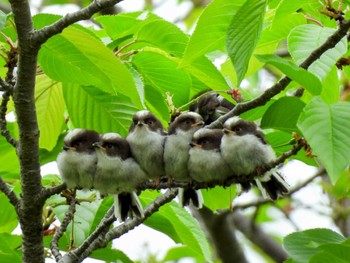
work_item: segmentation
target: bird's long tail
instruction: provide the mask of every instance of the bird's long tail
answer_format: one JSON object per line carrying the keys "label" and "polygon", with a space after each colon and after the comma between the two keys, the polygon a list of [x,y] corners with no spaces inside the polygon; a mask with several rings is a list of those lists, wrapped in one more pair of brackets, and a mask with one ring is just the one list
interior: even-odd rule
{"label": "bird's long tail", "polygon": [[179,188],[178,199],[179,197],[179,202],[182,207],[190,205],[191,202],[195,208],[201,209],[203,206],[203,201],[204,203],[202,192],[201,194],[201,190],[198,189],[198,190],[191,188],[183,189],[185,188]]}
{"label": "bird's long tail", "polygon": [[128,216],[132,218],[134,215],[140,218],[144,218],[143,208],[141,203],[135,191],[130,193],[122,193],[114,195],[114,210],[115,216],[120,222],[125,221],[128,217]]}
{"label": "bird's long tail", "polygon": [[264,174],[262,177],[256,178],[255,177],[255,181],[264,198],[269,198],[273,200],[277,200],[278,196],[282,196],[286,194],[288,194],[290,188],[286,181],[284,179],[282,175],[275,170],[277,169],[272,169]]}

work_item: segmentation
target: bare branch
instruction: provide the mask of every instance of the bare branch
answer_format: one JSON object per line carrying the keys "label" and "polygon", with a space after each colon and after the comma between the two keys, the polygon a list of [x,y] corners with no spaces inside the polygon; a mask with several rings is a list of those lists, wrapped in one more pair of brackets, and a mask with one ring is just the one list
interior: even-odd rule
{"label": "bare branch", "polygon": [[5,91],[2,95],[2,99],[0,107],[0,121],[1,135],[5,138],[7,142],[16,148],[18,144],[18,143],[11,135],[8,129],[7,128],[6,114],[7,112],[7,105],[9,101],[10,97],[10,95],[8,91]]}
{"label": "bare branch", "polygon": [[59,251],[59,248],[58,243],[60,238],[62,237],[66,230],[70,222],[73,220],[75,211],[76,211],[76,206],[77,202],[75,198],[75,197],[72,196],[69,208],[63,221],[60,226],[56,231],[50,243],[51,249],[51,251],[55,258],[57,262],[63,257]]}
{"label": "bare branch", "polygon": [[263,229],[257,225],[250,219],[242,215],[236,211],[236,212],[232,213],[230,218],[237,229],[241,232],[253,243],[259,247],[276,262],[283,262],[287,259],[288,255],[283,249],[281,245],[276,242],[273,238],[263,231]]}
{"label": "bare branch", "polygon": [[[221,128],[223,124],[228,118],[239,115],[251,109],[261,106],[265,105],[269,100],[279,93],[284,90],[291,81],[291,79],[287,77],[283,77],[283,78],[262,94],[258,97],[247,102],[242,103],[238,103],[232,110],[225,114],[209,125],[208,124],[207,128]],[[335,47],[335,46],[347,33],[350,28],[350,20],[343,20],[338,29],[334,34],[329,37],[325,43],[315,50],[308,56],[304,62],[300,64],[300,67],[306,69],[314,62],[318,59],[328,50]]]}
{"label": "bare branch", "polygon": [[44,201],[53,195],[58,194],[67,188],[66,184],[64,183],[61,184],[53,187],[43,189],[41,194],[39,198],[40,198]]}
{"label": "bare branch", "polygon": [[[322,167],[317,173],[298,185],[291,189],[290,191],[285,197],[293,195],[295,193],[306,186],[318,177],[324,175],[325,171]],[[273,201],[269,199],[259,199],[259,200],[245,204],[237,205],[233,206],[233,210],[244,209],[251,207],[255,207],[263,205],[269,203],[273,203]]]}
{"label": "bare branch", "polygon": [[128,220],[115,228],[106,232],[104,231],[114,222],[111,222],[115,220],[114,216],[110,216],[112,210],[109,210],[107,214],[92,234],[86,240],[82,245],[82,246],[68,253],[64,256],[60,262],[68,262],[64,260],[68,257],[75,262],[81,262],[85,258],[91,254],[95,249],[99,248],[104,247],[112,240],[119,237],[124,234],[131,230],[140,224],[154,213],[159,210],[161,206],[169,202],[175,198],[178,192],[178,189],[169,189],[162,195],[157,198],[150,204],[145,208],[144,213],[144,218],[140,218],[136,217]]}
{"label": "bare branch", "polygon": [[51,25],[43,28],[34,32],[32,40],[39,45],[44,43],[51,37],[61,32],[67,27],[78,21],[90,19],[92,15],[106,8],[111,7],[123,0],[94,0],[91,4],[84,8],[80,10],[66,15]]}
{"label": "bare branch", "polygon": [[17,213],[18,213],[18,209],[20,200],[18,198],[14,192],[9,188],[4,180],[0,177],[0,191],[4,193],[6,195],[10,202],[14,207]]}

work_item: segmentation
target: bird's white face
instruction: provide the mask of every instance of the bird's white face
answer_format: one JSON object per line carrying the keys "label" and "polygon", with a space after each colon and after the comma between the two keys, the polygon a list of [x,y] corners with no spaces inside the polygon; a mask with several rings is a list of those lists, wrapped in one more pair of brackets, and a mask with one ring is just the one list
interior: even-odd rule
{"label": "bird's white face", "polygon": [[161,123],[151,112],[146,110],[143,110],[136,113],[133,118],[131,126],[130,125],[129,133],[138,132],[145,130],[162,134],[165,132]]}

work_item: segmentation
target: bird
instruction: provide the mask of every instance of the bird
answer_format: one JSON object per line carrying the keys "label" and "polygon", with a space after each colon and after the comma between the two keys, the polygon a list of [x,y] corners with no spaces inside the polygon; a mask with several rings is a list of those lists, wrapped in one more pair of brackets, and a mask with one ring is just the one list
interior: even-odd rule
{"label": "bird", "polygon": [[222,129],[215,129],[201,128],[195,132],[192,139],[190,143],[189,158],[188,167],[190,174],[191,178],[198,182],[213,182],[222,184],[233,174],[229,166],[222,157],[220,149],[221,141],[223,134]]}
{"label": "bird", "polygon": [[[177,181],[184,182],[190,182],[191,178],[189,173],[188,166],[190,144],[193,134],[204,125],[203,118],[198,113],[192,112],[185,112],[176,117],[174,121],[169,126],[164,148],[164,153],[165,175]],[[188,205],[192,201],[193,205],[198,208],[202,208],[203,202],[203,198],[200,190],[196,190],[191,188],[186,189],[180,188],[178,193],[180,204],[183,206]]]}
{"label": "bird", "polygon": [[[191,105],[189,109],[190,111],[199,113],[202,117],[206,125],[207,125],[219,118],[221,116],[225,114],[229,111],[234,108],[234,104],[227,100],[223,97],[217,93],[213,92],[208,93],[211,90],[205,90],[193,96],[196,98],[202,96],[197,102]],[[209,94],[203,96],[204,92]]]}
{"label": "bird", "polygon": [[63,181],[66,183],[68,189],[82,188],[83,189],[91,189],[93,186],[93,179],[96,168],[97,159],[95,149],[92,144],[99,140],[99,133],[95,131],[78,128],[76,128],[68,132],[64,139],[64,143],[63,150],[57,155],[57,163],[58,169]]}
{"label": "bird", "polygon": [[149,179],[156,180],[159,185],[160,178],[164,176],[164,166],[163,159],[165,136],[165,131],[162,124],[159,119],[157,119],[153,113],[147,110],[142,110],[135,113],[133,117],[129,132],[126,138],[130,146],[131,152],[133,156],[140,166],[146,173]]}
{"label": "bird", "polygon": [[128,217],[128,216],[132,218],[135,215],[140,218],[144,217],[142,206],[136,193],[136,189],[139,184],[147,180],[147,177],[145,173],[131,155],[131,151],[127,140],[116,133],[107,133],[102,135],[101,136],[100,141],[94,143],[93,145],[96,149],[97,159],[97,167],[93,183],[95,189],[99,191],[102,195],[109,194],[114,195],[114,210],[116,218],[120,221],[125,221]]}
{"label": "bird", "polygon": [[[235,116],[226,120],[223,126],[224,135],[222,139],[221,150],[223,158],[230,166],[235,175],[240,176],[248,175],[259,170],[260,167],[269,163],[274,160],[276,157],[274,150],[267,142],[264,134],[260,128],[253,122],[247,121]],[[289,193],[289,187],[288,185],[281,175],[273,169],[254,179],[264,198],[268,197],[273,200],[277,199],[279,195],[283,195]]]}

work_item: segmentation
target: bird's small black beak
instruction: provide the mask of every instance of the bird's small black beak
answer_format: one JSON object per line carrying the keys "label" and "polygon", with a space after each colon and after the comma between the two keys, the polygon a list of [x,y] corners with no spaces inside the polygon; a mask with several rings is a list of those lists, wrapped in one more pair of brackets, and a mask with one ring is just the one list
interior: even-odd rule
{"label": "bird's small black beak", "polygon": [[226,128],[223,129],[224,134],[237,134],[235,132]]}
{"label": "bird's small black beak", "polygon": [[199,146],[199,144],[192,142],[189,143],[190,147],[194,147]]}
{"label": "bird's small black beak", "polygon": [[144,123],[140,121],[137,123],[137,127],[138,126],[140,127],[144,125]]}
{"label": "bird's small black beak", "polygon": [[64,151],[72,150],[74,151],[77,150],[73,147],[70,147],[66,145],[64,145],[63,148]]}
{"label": "bird's small black beak", "polygon": [[92,144],[93,147],[98,148],[102,148],[101,144],[98,142],[96,142]]}
{"label": "bird's small black beak", "polygon": [[205,121],[200,121],[195,123],[191,126],[194,127],[203,127],[205,123],[203,122]]}

